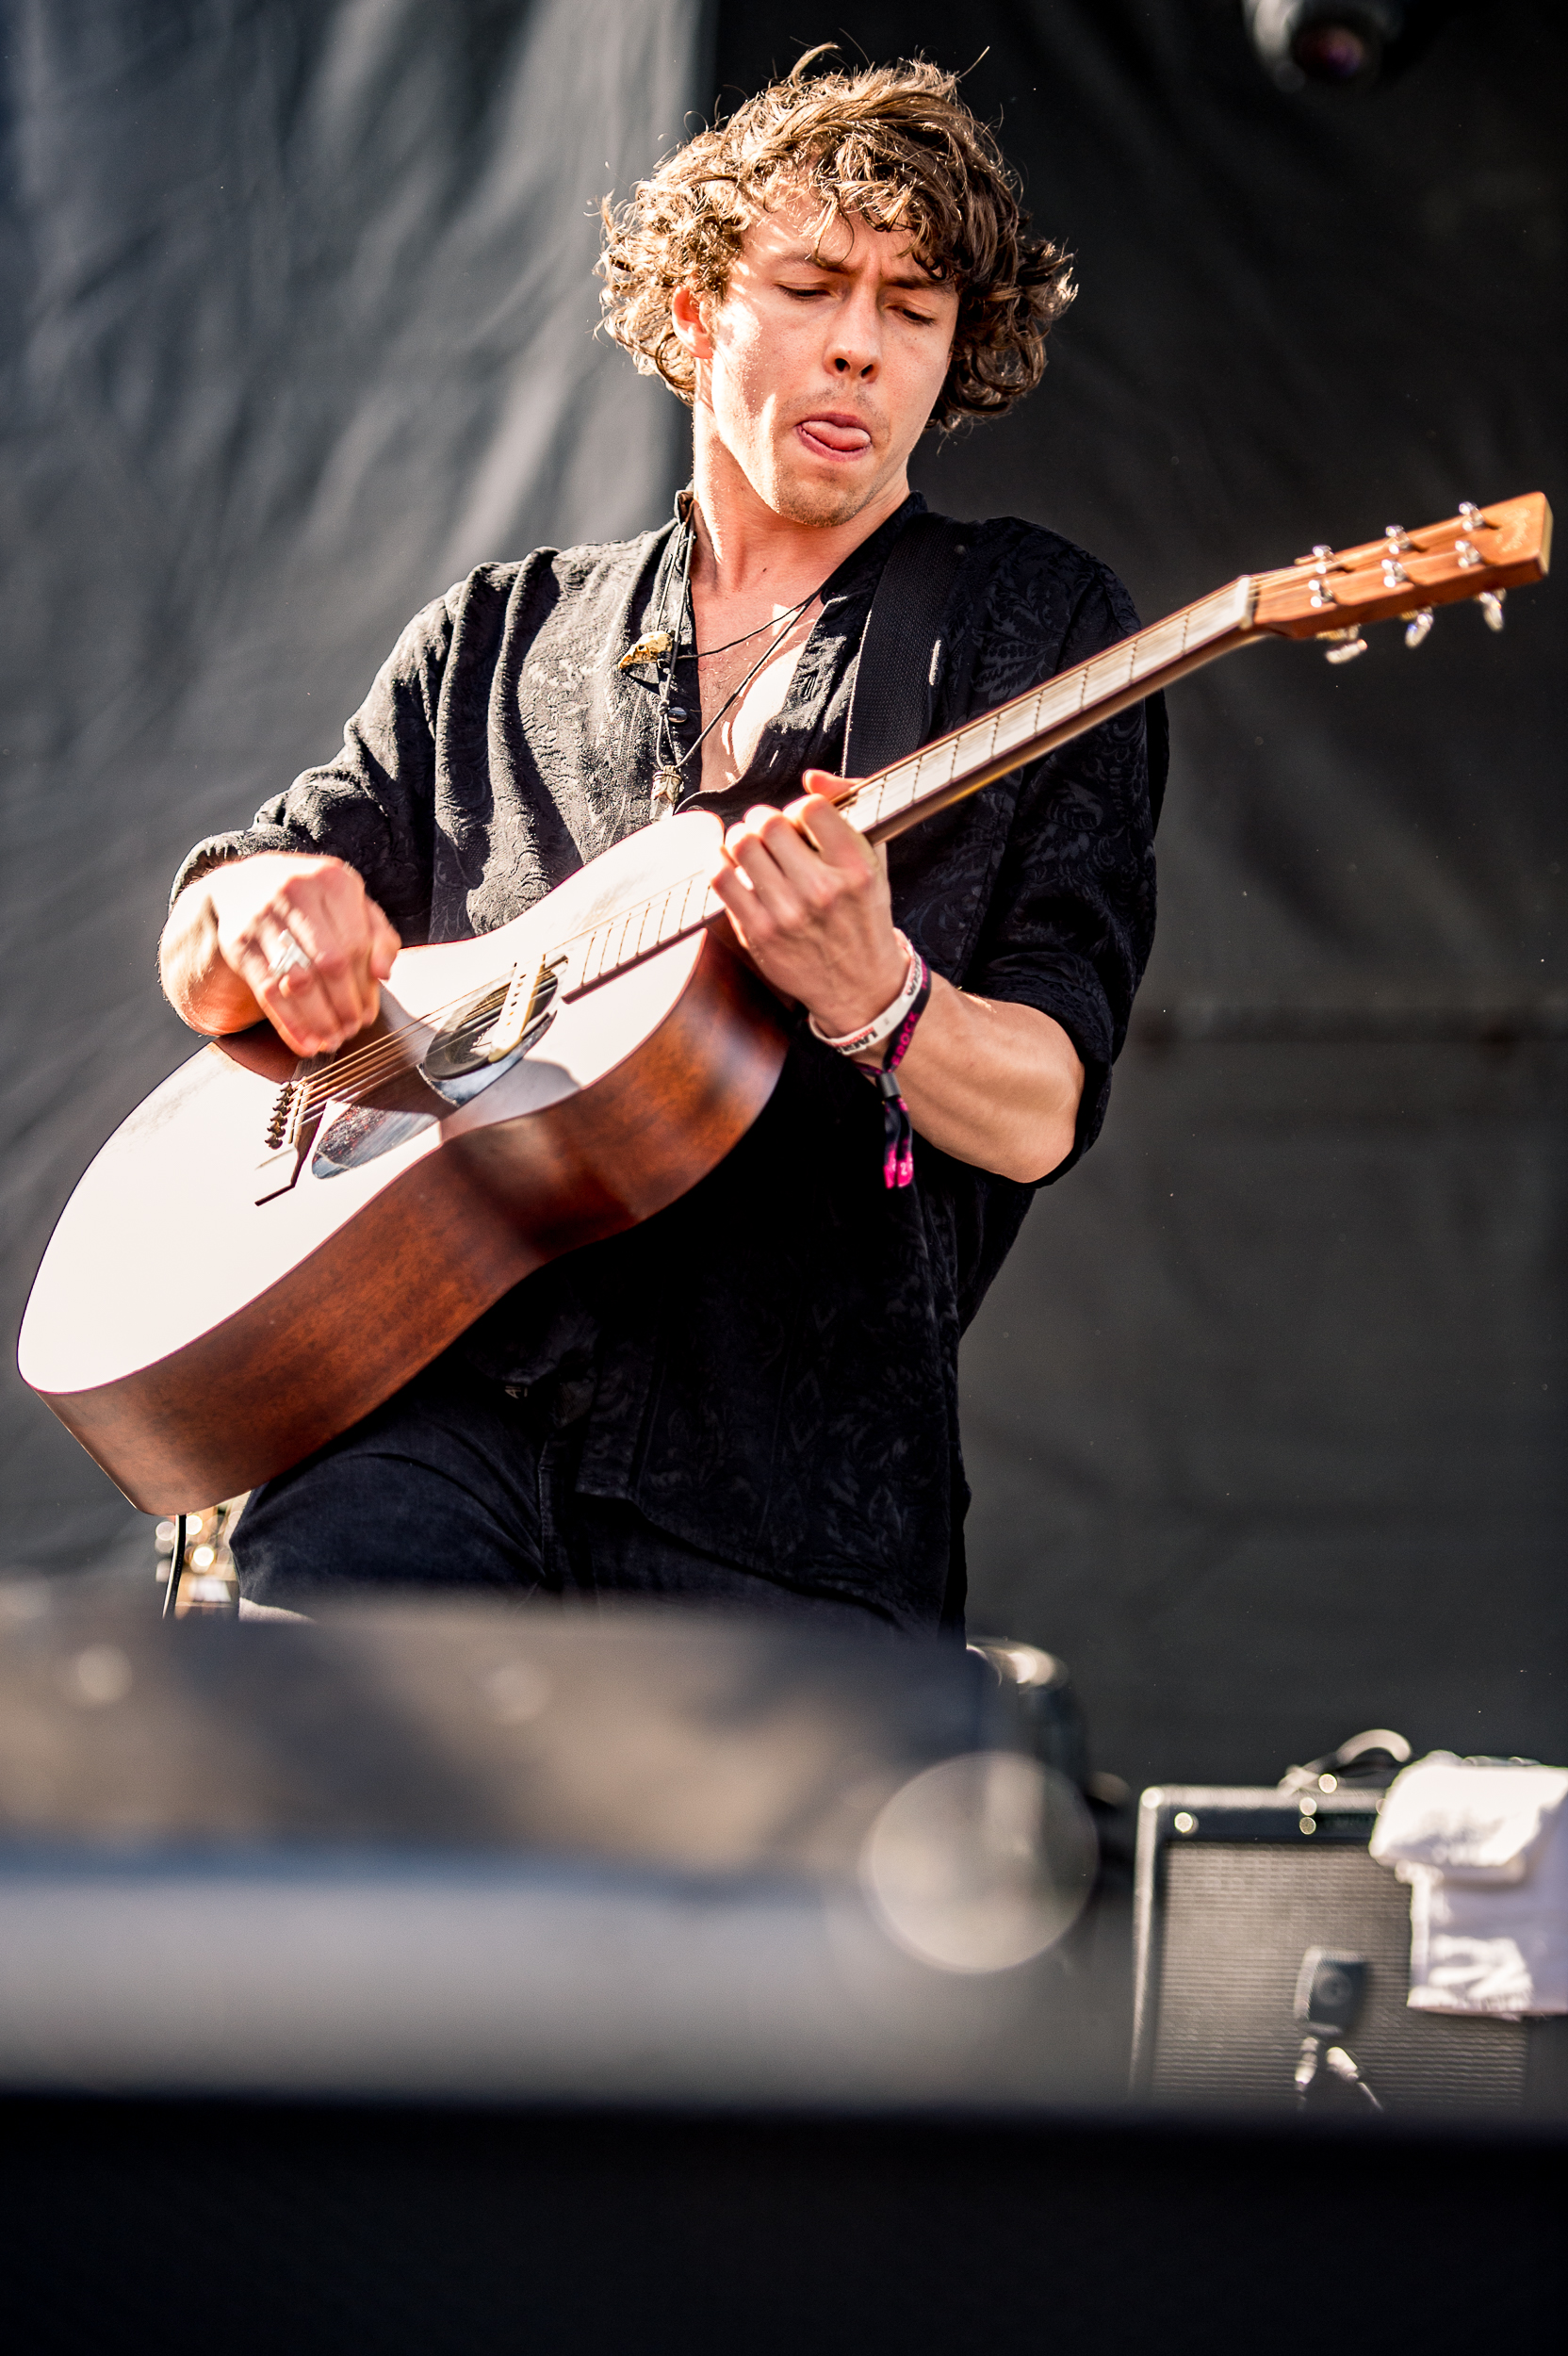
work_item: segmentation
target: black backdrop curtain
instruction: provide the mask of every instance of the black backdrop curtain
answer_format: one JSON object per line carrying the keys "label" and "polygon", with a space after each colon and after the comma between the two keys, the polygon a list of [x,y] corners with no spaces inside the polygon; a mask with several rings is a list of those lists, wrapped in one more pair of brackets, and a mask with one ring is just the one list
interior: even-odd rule
{"label": "black backdrop curtain", "polygon": [[[1555,121],[1567,44],[1560,14],[1513,0],[1459,9],[1409,74],[1369,95],[1282,94],[1249,52],[1237,0],[992,0],[961,22],[928,0],[862,5],[455,5],[435,11],[387,0],[103,8],[58,1],[6,9],[6,601],[8,1292],[15,1311],[58,1203],[105,1130],[182,1051],[147,977],[166,875],[188,838],[240,812],[328,744],[406,613],[480,557],[638,526],[660,512],[681,466],[681,413],[589,338],[590,199],[629,180],[716,90],[746,90],[819,39],[879,58],[916,49],[971,70],[967,88],[1025,174],[1036,217],[1077,249],[1083,287],[1041,392],[1010,419],[926,450],[918,479],[939,507],[1045,519],[1112,562],[1150,616],[1245,568],[1561,479],[1563,191]],[[1343,672],[1310,649],[1265,648],[1176,691],[1157,956],[1097,1153],[1040,1203],[965,1353],[974,1621],[1043,1640],[1074,1664],[1102,1764],[1129,1776],[1263,1775],[1370,1721],[1462,1749],[1560,1753],[1564,1439],[1562,1156],[1568,999],[1561,939],[1560,601],[1550,586],[1513,597],[1501,641],[1463,611],[1410,657],[1391,631]],[[143,1535],[46,1415],[13,1386],[6,1400],[8,1558],[46,1568]]]}
{"label": "black backdrop curtain", "polygon": [[[154,948],[173,868],[193,838],[242,819],[303,765],[328,756],[403,622],[472,565],[540,544],[623,535],[665,512],[682,473],[688,434],[679,406],[594,337],[597,199],[628,185],[678,137],[705,82],[697,0],[8,0],[4,22],[4,243],[0,250],[0,481],[4,481],[5,1138],[9,1234],[4,1277],[11,1331],[58,1204],[104,1135],[190,1046],[152,984]],[[149,1533],[6,1365],[4,1561],[42,1567],[77,1562],[118,1536],[144,1555]]]}

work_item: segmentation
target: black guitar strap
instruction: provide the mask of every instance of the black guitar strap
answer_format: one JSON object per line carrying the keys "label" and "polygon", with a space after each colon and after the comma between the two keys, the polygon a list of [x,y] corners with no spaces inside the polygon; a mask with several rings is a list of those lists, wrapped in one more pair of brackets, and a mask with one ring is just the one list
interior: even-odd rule
{"label": "black guitar strap", "polygon": [[874,593],[858,656],[842,755],[843,775],[864,778],[912,752],[930,740],[937,687],[945,652],[939,627],[967,547],[967,526],[938,515],[923,513],[910,519],[894,543]]}
{"label": "black guitar strap", "polygon": [[[845,735],[842,775],[865,778],[928,743],[946,649],[940,625],[968,545],[969,526],[927,512],[912,517],[894,543],[874,593],[860,648]],[[1168,731],[1164,695],[1157,693],[1145,702],[1152,818],[1157,826],[1168,762]]]}

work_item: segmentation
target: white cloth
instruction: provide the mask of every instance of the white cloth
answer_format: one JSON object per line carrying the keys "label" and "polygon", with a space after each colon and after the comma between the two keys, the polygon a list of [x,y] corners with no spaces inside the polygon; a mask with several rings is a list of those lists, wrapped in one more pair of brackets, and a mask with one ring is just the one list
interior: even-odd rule
{"label": "white cloth", "polygon": [[1386,1794],[1370,1844],[1372,1857],[1390,1867],[1412,1888],[1412,1947],[1409,2004],[1413,2009],[1506,2017],[1568,2012],[1568,1770],[1434,1753],[1403,1770]]}

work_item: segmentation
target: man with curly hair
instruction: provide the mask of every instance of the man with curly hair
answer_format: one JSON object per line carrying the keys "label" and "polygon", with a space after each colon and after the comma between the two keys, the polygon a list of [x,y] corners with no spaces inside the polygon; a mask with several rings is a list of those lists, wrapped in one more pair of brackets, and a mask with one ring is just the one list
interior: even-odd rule
{"label": "man with curly hair", "polygon": [[[678,808],[714,810],[728,826],[713,886],[738,941],[792,1014],[787,1065],[764,1115],[718,1170],[662,1215],[531,1276],[384,1408],[253,1497],[234,1542],[246,1598],[293,1608],[347,1580],[668,1597],[906,1630],[962,1629],[964,1485],[956,1409],[957,1342],[1041,1183],[1065,1171],[1094,1139],[1152,931],[1152,811],[1143,710],[1134,710],[874,853],[835,807],[864,632],[884,566],[923,507],[906,476],[921,434],[1003,411],[1039,380],[1047,329],[1072,297],[1067,256],[1029,233],[1004,162],[947,76],[926,63],[811,74],[814,57],[678,151],[604,222],[608,332],[694,410],[694,478],[671,523],[634,541],[482,566],[411,623],[330,764],[305,774],[243,830],[200,844],[181,869],[162,950],[167,992],[193,1028],[221,1034],[267,1017],[301,1055],[335,1048],[372,1019],[398,942],[459,939],[503,924],[611,843]],[[911,746],[1034,685],[1136,627],[1115,577],[1051,532],[1009,519],[948,532],[928,708],[909,714]],[[883,1102],[867,1083],[897,1025],[916,1182],[884,1185]]]}

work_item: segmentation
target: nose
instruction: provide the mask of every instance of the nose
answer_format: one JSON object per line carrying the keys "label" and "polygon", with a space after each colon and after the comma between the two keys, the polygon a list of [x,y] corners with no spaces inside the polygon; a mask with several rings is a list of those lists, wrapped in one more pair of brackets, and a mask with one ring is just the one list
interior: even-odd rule
{"label": "nose", "polygon": [[868,286],[857,286],[835,307],[827,355],[828,364],[837,376],[866,382],[874,381],[879,368],[882,322],[874,290]]}

